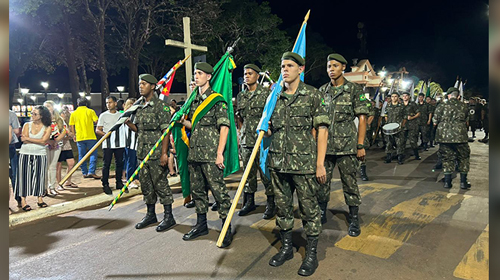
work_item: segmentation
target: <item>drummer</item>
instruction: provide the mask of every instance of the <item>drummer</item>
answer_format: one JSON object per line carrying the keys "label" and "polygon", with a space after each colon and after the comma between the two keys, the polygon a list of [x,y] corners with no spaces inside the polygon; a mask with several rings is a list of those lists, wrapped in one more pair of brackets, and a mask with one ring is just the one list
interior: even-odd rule
{"label": "drummer", "polygon": [[[327,206],[330,196],[330,185],[335,165],[338,164],[345,199],[346,203],[349,207],[350,225],[347,233],[354,238],[361,233],[358,217],[358,211],[361,200],[356,179],[357,169],[359,165],[358,160],[364,160],[365,154],[365,148],[364,144],[366,129],[366,117],[370,103],[367,99],[365,94],[360,86],[345,79],[343,72],[346,68],[347,62],[343,56],[337,53],[328,55],[326,69],[331,81],[318,89],[324,94],[324,102],[328,109],[332,123],[329,127],[327,148],[325,162],[325,166],[327,174],[327,180],[326,184],[322,184],[317,196],[321,211],[321,219],[322,223],[326,223],[326,212]],[[357,116],[359,120],[358,130],[354,121]]]}
{"label": "drummer", "polygon": [[403,158],[404,150],[402,134],[400,131],[401,127],[404,126],[404,109],[403,105],[399,101],[399,93],[394,91],[391,95],[391,99],[386,108],[386,113],[385,117],[386,123],[383,128],[383,131],[385,135],[386,143],[386,153],[387,155],[385,163],[390,163],[392,159],[392,154],[394,151],[394,147],[396,147],[398,158],[398,163],[403,165]]}

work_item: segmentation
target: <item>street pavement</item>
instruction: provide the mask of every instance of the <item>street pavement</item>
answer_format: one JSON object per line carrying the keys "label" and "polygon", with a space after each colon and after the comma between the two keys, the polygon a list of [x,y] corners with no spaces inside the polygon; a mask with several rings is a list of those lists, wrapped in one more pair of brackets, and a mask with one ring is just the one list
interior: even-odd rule
{"label": "street pavement", "polygon": [[[488,186],[489,168],[488,145],[476,141],[471,144],[471,169],[468,180],[473,184],[470,191],[459,190],[459,175],[453,179],[453,187],[450,191],[442,187],[443,172],[432,170],[437,158],[437,147],[421,153],[422,160],[418,161],[409,156],[402,166],[396,163],[384,164],[384,151],[377,148],[368,149],[368,182],[358,181],[362,198],[360,209],[362,232],[359,237],[353,238],[347,235],[347,213],[337,169],[335,172],[326,224],[320,237],[318,251],[319,267],[311,279],[488,279],[489,257],[489,207]],[[157,233],[154,225],[139,231],[133,227],[146,213],[140,194],[122,198],[112,210],[108,211],[109,202],[11,227],[9,257],[10,279],[220,279],[301,279],[297,272],[304,257],[306,242],[297,211],[293,236],[294,258],[278,268],[269,266],[268,261],[279,250],[280,244],[274,219],[269,221],[260,219],[265,207],[264,187],[260,184],[256,198],[259,208],[246,217],[233,216],[234,241],[229,248],[221,249],[215,245],[222,224],[216,212],[208,211],[210,233],[193,241],[183,241],[182,237],[196,222],[195,210],[184,208],[181,193],[174,194],[173,212],[178,225],[165,232]],[[225,179],[233,197],[242,174],[241,171]],[[163,217],[163,208],[156,204],[158,220]],[[477,133],[478,139],[482,139],[482,133]]]}

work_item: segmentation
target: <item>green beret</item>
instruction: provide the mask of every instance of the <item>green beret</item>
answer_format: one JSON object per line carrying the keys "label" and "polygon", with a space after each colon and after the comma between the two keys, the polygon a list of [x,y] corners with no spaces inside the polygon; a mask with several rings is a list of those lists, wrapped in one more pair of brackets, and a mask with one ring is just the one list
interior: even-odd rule
{"label": "green beret", "polygon": [[300,66],[304,66],[305,64],[305,59],[298,54],[293,52],[286,52],[282,55],[282,59],[280,60],[291,60],[295,62]]}
{"label": "green beret", "polygon": [[199,62],[194,65],[195,70],[200,70],[208,74],[212,74],[214,70],[213,71],[213,67],[209,64],[205,62]]}
{"label": "green beret", "polygon": [[396,91],[393,91],[391,94],[391,95],[394,94],[398,95],[399,97],[400,93]]}
{"label": "green beret", "polygon": [[158,81],[153,75],[149,74],[142,74],[140,75],[139,76],[139,80],[142,80],[147,82],[151,84],[157,84],[158,82]]}
{"label": "green beret", "polygon": [[253,64],[246,64],[244,67],[244,69],[251,69],[255,71],[259,74],[261,71],[261,70],[257,65]]}
{"label": "green beret", "polygon": [[343,64],[347,64],[347,62],[345,58],[341,55],[337,53],[333,53],[335,54],[330,54],[328,57],[328,61],[335,60],[342,63]]}
{"label": "green beret", "polygon": [[425,94],[424,93],[420,93],[417,95],[421,96],[425,96]]}
{"label": "green beret", "polygon": [[453,92],[459,92],[459,90],[457,88],[453,87],[449,87],[447,91],[447,94],[451,94]]}
{"label": "green beret", "polygon": [[408,92],[403,92],[402,95],[410,95],[410,93]]}

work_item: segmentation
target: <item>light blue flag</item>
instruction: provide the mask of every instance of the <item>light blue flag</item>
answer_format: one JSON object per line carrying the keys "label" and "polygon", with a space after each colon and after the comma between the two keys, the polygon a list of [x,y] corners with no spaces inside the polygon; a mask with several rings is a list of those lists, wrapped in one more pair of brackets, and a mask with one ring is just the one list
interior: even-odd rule
{"label": "light blue flag", "polygon": [[[264,109],[263,114],[260,121],[257,130],[257,134],[260,131],[267,131],[269,126],[268,124],[273,112],[278,98],[281,93],[282,89],[281,83],[283,79],[281,73],[279,78],[274,87],[271,93],[268,97]],[[267,166],[268,160],[267,161],[269,149],[272,139],[272,137],[264,137],[261,143],[260,152],[260,166],[266,176],[266,177],[270,178],[269,170]],[[300,55],[305,59],[306,53],[306,36],[305,32],[307,24],[308,23],[304,23],[300,31],[295,44],[292,51]],[[300,77],[301,81],[304,81],[304,71]]]}

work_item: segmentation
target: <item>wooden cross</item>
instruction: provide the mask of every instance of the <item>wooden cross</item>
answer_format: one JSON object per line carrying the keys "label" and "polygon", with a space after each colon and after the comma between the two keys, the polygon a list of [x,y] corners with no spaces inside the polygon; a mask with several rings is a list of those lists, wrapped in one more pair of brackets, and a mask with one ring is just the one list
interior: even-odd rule
{"label": "wooden cross", "polygon": [[185,53],[185,57],[189,55],[189,57],[185,64],[186,74],[186,87],[187,96],[188,98],[191,92],[189,85],[191,81],[193,71],[192,66],[193,68],[191,54],[192,50],[204,51],[205,52],[209,49],[205,46],[201,46],[195,45],[191,43],[190,30],[190,17],[183,17],[183,25],[184,41],[182,42],[169,39],[165,39],[165,45],[169,46],[173,46],[183,48]]}

